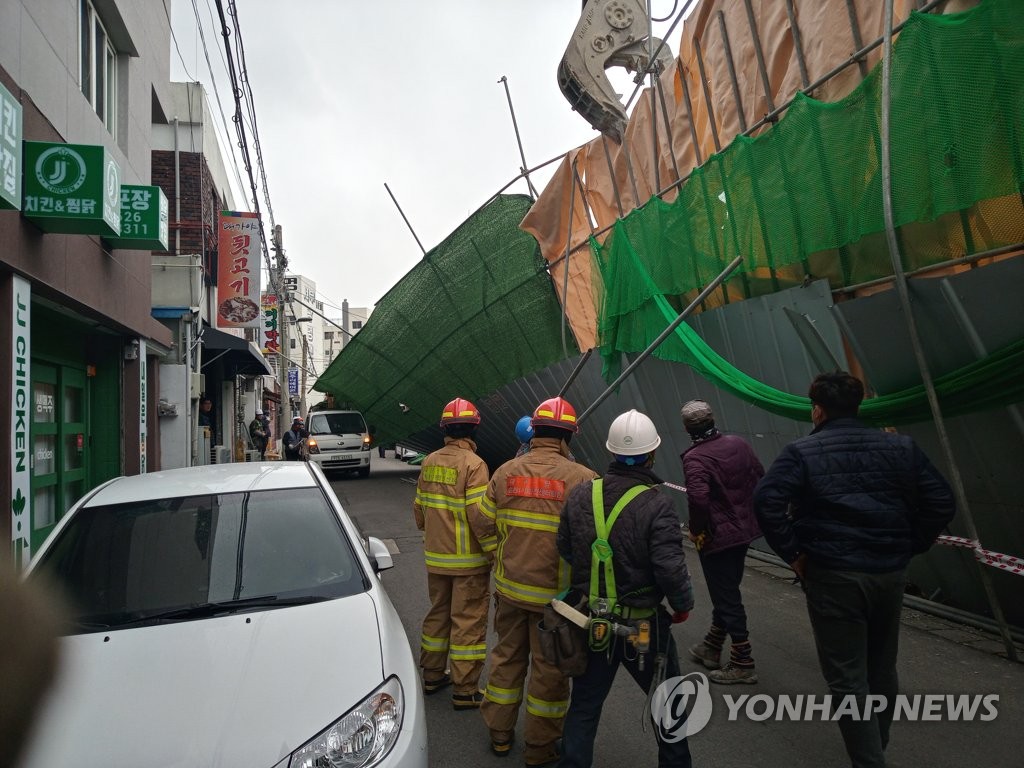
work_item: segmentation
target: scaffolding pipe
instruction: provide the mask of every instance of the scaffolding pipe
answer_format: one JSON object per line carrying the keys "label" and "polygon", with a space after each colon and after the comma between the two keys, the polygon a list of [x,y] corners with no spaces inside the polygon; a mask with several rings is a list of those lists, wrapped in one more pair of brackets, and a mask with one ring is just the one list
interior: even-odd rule
{"label": "scaffolding pipe", "polygon": [[732,273],[742,262],[742,256],[738,256],[707,285],[703,288],[696,298],[684,309],[632,363],[595,399],[577,419],[577,424],[582,423],[622,382],[626,380],[675,329]]}
{"label": "scaffolding pipe", "polygon": [[583,369],[593,352],[593,347],[584,353],[563,385],[558,393],[558,397],[564,397],[568,389],[578,376]]}
{"label": "scaffolding pipe", "polygon": [[[892,192],[891,141],[891,86],[893,19],[894,0],[885,0],[884,47],[882,62],[882,86],[880,110],[880,124],[882,199],[887,243],[895,279],[895,284],[902,312],[906,318],[907,328],[917,365],[927,397],[937,434],[947,465],[954,492],[968,538],[975,542],[979,541],[978,532],[969,505],[963,479],[956,461],[912,309],[907,278],[903,270],[902,257],[898,243],[894,220]],[[990,577],[984,564],[973,558],[994,618],[998,624],[1009,660],[1017,661],[1017,656],[1007,623]]]}

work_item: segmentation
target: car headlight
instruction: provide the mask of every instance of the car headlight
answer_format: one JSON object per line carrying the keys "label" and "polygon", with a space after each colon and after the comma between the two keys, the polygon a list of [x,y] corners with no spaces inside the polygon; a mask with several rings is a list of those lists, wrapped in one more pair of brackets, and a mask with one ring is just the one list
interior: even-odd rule
{"label": "car headlight", "polygon": [[314,454],[318,454],[320,451],[318,444],[316,440],[312,438],[307,438],[307,449],[309,453]]}
{"label": "car headlight", "polygon": [[365,434],[364,433],[361,448],[361,450],[370,451],[372,439],[370,434]]}
{"label": "car headlight", "polygon": [[366,768],[375,765],[391,751],[400,734],[404,712],[404,700],[401,683],[396,677],[392,677],[351,710],[292,754],[288,768]]}

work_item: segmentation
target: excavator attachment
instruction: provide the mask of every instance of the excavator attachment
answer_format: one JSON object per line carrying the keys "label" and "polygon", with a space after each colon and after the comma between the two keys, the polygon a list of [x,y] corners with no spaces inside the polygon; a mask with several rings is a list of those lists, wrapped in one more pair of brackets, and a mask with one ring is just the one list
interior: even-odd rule
{"label": "excavator attachment", "polygon": [[650,47],[653,42],[659,73],[672,64],[673,57],[669,47],[656,38],[648,38],[647,8],[643,0],[588,0],[584,3],[582,15],[558,68],[559,87],[574,110],[578,112],[598,131],[620,143],[628,120],[620,95],[616,93],[606,74],[608,67],[620,66],[631,72],[646,73],[650,64]]}

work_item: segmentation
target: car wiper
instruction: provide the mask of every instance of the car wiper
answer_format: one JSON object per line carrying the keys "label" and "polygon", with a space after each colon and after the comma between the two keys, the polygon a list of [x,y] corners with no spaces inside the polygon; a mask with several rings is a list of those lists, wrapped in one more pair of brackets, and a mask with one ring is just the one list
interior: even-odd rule
{"label": "car wiper", "polygon": [[282,598],[272,595],[205,603],[182,608],[138,616],[118,626],[153,622],[187,620],[200,618],[256,608],[276,608],[309,604],[331,599],[321,595],[308,595]]}

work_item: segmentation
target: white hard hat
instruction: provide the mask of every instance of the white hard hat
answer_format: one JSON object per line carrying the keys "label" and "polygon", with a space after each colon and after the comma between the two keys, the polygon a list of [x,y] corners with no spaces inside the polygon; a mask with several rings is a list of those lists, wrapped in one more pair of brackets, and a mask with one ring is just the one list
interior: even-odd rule
{"label": "white hard hat", "polygon": [[264,415],[263,414],[263,411],[260,409],[256,409],[255,414],[255,415],[260,416]]}
{"label": "white hard hat", "polygon": [[639,456],[653,451],[660,445],[661,441],[654,424],[647,415],[633,409],[618,416],[610,425],[606,447],[612,454],[624,456]]}

